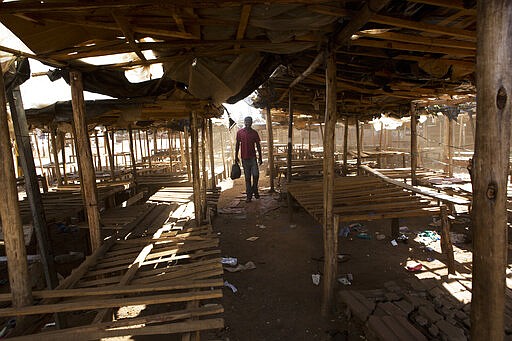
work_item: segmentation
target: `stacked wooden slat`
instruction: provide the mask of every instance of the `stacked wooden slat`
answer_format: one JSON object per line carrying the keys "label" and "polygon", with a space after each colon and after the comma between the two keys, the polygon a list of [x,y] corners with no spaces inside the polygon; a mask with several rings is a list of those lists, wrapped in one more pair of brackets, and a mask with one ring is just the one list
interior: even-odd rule
{"label": "stacked wooden slat", "polygon": [[[334,214],[338,215],[341,221],[375,220],[379,219],[435,215],[439,212],[439,208],[431,205],[429,200],[424,200],[408,191],[370,176],[356,176],[354,177],[339,177],[335,179],[334,200]],[[323,220],[323,199],[324,191],[322,181],[295,181],[288,185],[288,189],[297,202],[319,222]]]}
{"label": "stacked wooden slat", "polygon": [[[94,320],[87,325],[24,336],[19,340],[90,340],[108,337],[198,332],[202,330],[222,328],[225,322],[217,315],[223,312],[222,306],[210,300],[222,297],[222,265],[220,261],[219,241],[211,226],[186,227],[187,222],[194,216],[190,206],[190,200],[174,201],[171,191],[167,189],[164,193],[156,194],[159,198],[168,197],[167,203],[154,203],[128,207],[121,211],[116,209],[102,219],[114,221],[116,215],[122,215],[130,210],[134,211],[124,220],[125,225],[90,256],[62,282],[57,290],[34,292],[34,297],[41,300],[38,305],[19,308],[0,309],[0,316],[23,316],[78,311],[96,311]],[[141,306],[147,307],[135,316],[127,315],[121,316],[115,321],[103,322],[111,316],[115,308]],[[0,295],[0,301],[10,302],[10,294]]]}

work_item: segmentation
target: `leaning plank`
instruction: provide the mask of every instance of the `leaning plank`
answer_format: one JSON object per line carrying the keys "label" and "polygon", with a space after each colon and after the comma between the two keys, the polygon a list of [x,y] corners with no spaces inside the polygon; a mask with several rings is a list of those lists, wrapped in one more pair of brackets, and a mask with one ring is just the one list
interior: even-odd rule
{"label": "leaning plank", "polygon": [[218,298],[222,297],[222,290],[206,290],[192,293],[167,294],[126,298],[101,299],[69,303],[61,303],[42,305],[27,306],[18,308],[10,308],[0,309],[0,316],[4,317],[11,316],[19,316],[60,312],[77,311],[126,306],[144,304],[146,305],[179,302],[183,302],[195,300]]}
{"label": "leaning plank", "polygon": [[392,179],[375,170],[370,167],[364,165],[360,167],[367,172],[387,182],[406,189],[419,194],[439,200],[443,202],[460,205],[469,205],[470,201],[466,199],[454,197],[449,195],[438,193],[428,189],[421,189],[417,187],[406,184],[397,180]]}

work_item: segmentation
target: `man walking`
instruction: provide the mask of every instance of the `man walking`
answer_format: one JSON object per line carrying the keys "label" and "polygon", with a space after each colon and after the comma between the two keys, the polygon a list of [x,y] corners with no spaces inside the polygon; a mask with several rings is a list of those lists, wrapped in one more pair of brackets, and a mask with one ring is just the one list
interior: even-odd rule
{"label": "man walking", "polygon": [[[258,165],[262,165],[262,155],[259,135],[252,127],[252,118],[248,116],[244,120],[245,127],[241,129],[237,132],[236,143],[235,161],[238,165],[239,161],[238,154],[240,149],[241,151],[242,165],[243,167],[246,185],[246,191],[247,197],[246,202],[251,202],[253,194],[256,199],[260,198],[258,191],[259,170]],[[256,156],[255,145],[258,151],[259,158],[257,163]],[[252,177],[252,184],[251,181],[251,175]]]}

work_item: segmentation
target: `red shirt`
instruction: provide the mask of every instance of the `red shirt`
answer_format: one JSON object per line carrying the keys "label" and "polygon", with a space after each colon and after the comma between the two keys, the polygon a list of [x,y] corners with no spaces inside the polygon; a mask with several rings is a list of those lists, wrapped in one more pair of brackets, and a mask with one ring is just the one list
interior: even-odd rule
{"label": "red shirt", "polygon": [[255,130],[251,128],[248,129],[246,128],[238,130],[236,140],[240,143],[241,159],[247,159],[256,158],[255,143],[260,142],[260,138],[258,134]]}

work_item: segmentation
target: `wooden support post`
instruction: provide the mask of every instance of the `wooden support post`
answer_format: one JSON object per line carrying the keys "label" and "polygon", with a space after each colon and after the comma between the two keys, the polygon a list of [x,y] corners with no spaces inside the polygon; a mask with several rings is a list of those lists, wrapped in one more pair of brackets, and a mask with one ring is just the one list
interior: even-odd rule
{"label": "wooden support post", "polygon": [[347,176],[348,172],[348,142],[349,122],[349,117],[345,115],[344,126],[344,131],[343,140],[344,138],[343,145],[343,175]]}
{"label": "wooden support post", "polygon": [[392,218],[391,221],[391,238],[394,239],[398,238],[399,234],[399,218]]}
{"label": "wooden support post", "polygon": [[94,135],[96,148],[97,160],[98,160],[97,163],[98,168],[97,169],[98,171],[102,171],[102,165],[100,149],[99,145],[99,141],[96,128],[95,130],[94,128]]}
{"label": "wooden support post", "polygon": [[180,151],[181,165],[180,170],[183,171],[187,166],[187,160],[185,156],[185,151],[188,155],[188,149],[186,152],[185,148],[183,135],[185,134],[179,131],[178,132],[179,135]]}
{"label": "wooden support post", "polygon": [[145,133],[145,138],[146,146],[147,156],[149,167],[150,168],[152,168],[152,164],[150,148],[149,139],[148,130],[146,130]]}
{"label": "wooden support post", "polygon": [[478,45],[476,61],[477,68],[476,73],[477,105],[475,150],[473,162],[473,206],[472,210],[473,252],[473,269],[471,315],[471,340],[504,340],[504,305],[506,300],[505,271],[507,264],[507,177],[509,169],[510,131],[512,108],[512,49],[512,2],[505,0],[477,1],[477,37]]}
{"label": "wooden support post", "polygon": [[60,142],[61,146],[62,165],[63,175],[63,182],[66,186],[68,183],[67,174],[66,155],[65,150],[66,146],[65,137],[66,133],[64,132],[60,132],[59,137]]}
{"label": "wooden support post", "polygon": [[468,112],[468,114],[470,123],[471,131],[473,139],[474,141],[475,139],[475,126],[473,117],[473,113],[470,109]]}
{"label": "wooden support post", "polygon": [[54,160],[54,167],[55,175],[57,179],[57,184],[58,186],[63,184],[60,169],[59,160],[58,155],[56,137],[57,133],[57,129],[54,125],[51,129],[51,142],[52,152]]}
{"label": "wooden support post", "polygon": [[134,152],[135,148],[134,145],[133,136],[133,132],[130,124],[129,126],[128,124],[129,142],[130,156],[131,164],[131,168],[132,178],[135,184],[137,183],[137,175],[136,162]]}
{"label": "wooden support post", "polygon": [[100,220],[96,182],[96,178],[93,163],[90,142],[86,123],[85,104],[83,94],[83,86],[81,73],[77,71],[70,71],[70,80],[72,101],[73,113],[73,123],[75,128],[78,147],[78,152],[82,177],[81,187],[85,200],[84,202],[86,209],[90,234],[91,248],[93,252],[100,247],[102,239],[101,237]]}
{"label": "wooden support post", "polygon": [[141,137],[141,133],[140,129],[137,129],[136,134],[137,132],[137,138],[135,141],[135,148],[138,140],[138,142],[140,153],[140,158],[142,165],[143,168],[144,166],[144,161],[143,163],[144,157],[144,153],[143,142]]}
{"label": "wooden support post", "polygon": [[38,246],[44,271],[47,287],[51,289],[55,288],[58,284],[57,274],[54,265],[52,249],[49,240],[45,214],[36,172],[26,117],[19,86],[15,86],[8,94],[9,105],[11,113],[17,143],[19,147],[20,158],[25,180],[25,186],[27,197],[29,201],[33,225],[37,238]]}
{"label": "wooden support post", "polygon": [[213,131],[213,127],[212,120],[208,118],[208,142],[209,150],[210,168],[212,177],[211,182],[211,189],[215,189],[217,184],[216,182],[215,169],[214,150]]}
{"label": "wooden support post", "polygon": [[206,198],[208,178],[208,174],[206,166],[206,129],[207,125],[206,123],[206,119],[202,118],[201,121],[201,145],[200,143],[201,149],[201,164],[202,168],[201,175],[202,173],[201,194],[201,207],[202,221],[206,221],[207,215],[207,202]]}
{"label": "wooden support post", "polygon": [[[223,178],[225,179],[227,176],[227,171],[225,155],[224,138],[223,126],[221,126],[220,133],[219,132],[220,138],[221,153],[223,168]],[[180,144],[181,142],[181,134],[180,136]]]}
{"label": "wooden support post", "polygon": [[[192,179],[191,166],[191,161],[189,143],[189,131],[190,127],[186,126],[184,128],[184,140],[185,156],[186,164],[187,176],[189,183]],[[197,135],[196,133],[196,137],[197,139]]]}
{"label": "wooden support post", "polygon": [[[171,147],[171,129],[167,129],[167,135],[168,147],[169,165],[172,173],[173,169],[173,150]],[[182,152],[183,154],[183,151]]]}
{"label": "wooden support post", "polygon": [[[292,179],[292,166],[293,134],[293,91],[291,87],[289,90],[289,107],[288,130],[287,153],[287,185],[291,183]],[[287,196],[288,210],[289,222],[292,222],[293,217],[292,204],[292,198],[291,194],[287,189]]]}
{"label": "wooden support post", "polygon": [[448,217],[447,207],[443,205],[440,212],[441,214],[441,245],[442,253],[445,254],[447,261],[447,266],[449,274],[455,274],[455,263],[453,250],[453,246],[450,239],[450,223]]}
{"label": "wooden support post", "polygon": [[338,219],[334,219],[333,207],[334,203],[334,177],[335,179],[334,164],[335,128],[337,119],[336,66],[336,55],[334,47],[331,43],[327,53],[326,82],[326,100],[325,123],[325,129],[323,171],[323,186],[324,190],[323,201],[323,229],[324,251],[324,268],[323,291],[321,311],[324,316],[330,315],[334,302],[334,291],[337,274],[338,231]]}
{"label": "wooden support post", "polygon": [[272,116],[271,109],[269,105],[267,105],[266,110],[266,118],[267,138],[268,160],[270,187],[270,192],[275,192],[274,175],[275,177],[274,170],[275,172],[274,165],[274,150],[273,137]]}
{"label": "wooden support post", "polygon": [[106,147],[108,156],[110,171],[111,180],[114,181],[115,179],[115,168],[114,163],[113,152],[112,152],[109,140],[109,134],[108,129],[105,129],[104,136],[104,143]]}
{"label": "wooden support post", "polygon": [[[41,154],[39,144],[39,139],[38,137],[35,133],[33,134],[36,148],[37,156],[41,173],[42,176],[45,177],[45,174],[43,164],[41,158]],[[44,151],[44,147],[43,145],[43,149]]]}
{"label": "wooden support post", "polygon": [[319,126],[320,133],[322,145],[324,144],[324,133],[322,123],[320,123]]}
{"label": "wooden support post", "polygon": [[453,139],[454,133],[453,135],[454,130],[453,121],[452,119],[448,118],[448,173],[449,177],[453,177]]}
{"label": "wooden support post", "polygon": [[310,155],[308,156],[311,157],[311,153],[312,149],[311,144],[311,127],[309,121],[308,124],[308,150]]}
{"label": "wooden support post", "polygon": [[158,152],[157,137],[158,133],[158,129],[156,128],[154,128],[153,131],[153,149],[154,149],[153,153],[155,156]]}
{"label": "wooden support post", "polygon": [[11,150],[11,144],[8,123],[7,104],[2,70],[0,69],[0,189],[0,214],[4,238],[5,250],[8,261],[8,274],[12,298],[12,305],[17,308],[32,304],[31,282],[29,277],[25,244],[24,239],[23,228],[18,201],[18,194],[17,190],[13,156]]}
{"label": "wooden support post", "polygon": [[417,170],[417,158],[418,154],[417,135],[417,121],[416,108],[415,104],[411,101],[411,108],[410,112],[411,116],[410,128],[411,134],[411,177],[412,185],[415,186],[417,185],[417,178],[416,174]]}
{"label": "wooden support post", "polygon": [[355,126],[356,130],[356,135],[357,153],[357,174],[360,175],[361,157],[361,151],[360,136],[360,132],[359,119],[356,118]]}
{"label": "wooden support post", "polygon": [[[197,114],[194,110],[191,115],[190,124],[191,146],[192,144],[191,157],[192,168],[193,188],[193,195],[195,218],[196,225],[198,226],[202,225],[201,206],[201,182],[199,170],[199,160],[198,121]],[[186,139],[188,139],[187,133],[185,134]]]}

